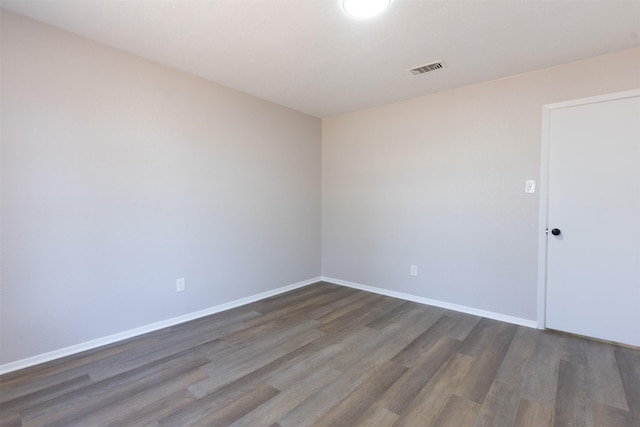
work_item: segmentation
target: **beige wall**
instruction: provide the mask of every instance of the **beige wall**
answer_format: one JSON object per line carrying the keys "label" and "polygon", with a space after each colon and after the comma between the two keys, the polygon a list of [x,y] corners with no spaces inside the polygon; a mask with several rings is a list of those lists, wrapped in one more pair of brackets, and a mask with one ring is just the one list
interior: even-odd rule
{"label": "beige wall", "polygon": [[[2,198],[0,360],[3,364],[171,318],[321,275],[531,320],[536,316],[538,195],[524,194],[525,179],[539,180],[542,104],[640,87],[640,48],[322,120],[306,116],[3,11],[1,32]],[[187,293],[175,294],[175,278],[187,278]],[[419,277],[409,277],[409,264],[419,265]]]}
{"label": "beige wall", "polygon": [[[320,276],[320,120],[292,111],[3,11],[2,16],[2,134],[2,185],[1,360],[3,364],[182,315]],[[176,294],[175,279],[186,277],[187,292]]]}
{"label": "beige wall", "polygon": [[[538,194],[524,194],[525,179],[535,179],[539,183],[542,111],[544,104],[640,87],[640,48],[422,97],[391,105],[357,112],[323,120],[322,195],[322,270],[324,276],[530,320],[536,320]],[[409,276],[410,264],[418,265],[418,277]]]}

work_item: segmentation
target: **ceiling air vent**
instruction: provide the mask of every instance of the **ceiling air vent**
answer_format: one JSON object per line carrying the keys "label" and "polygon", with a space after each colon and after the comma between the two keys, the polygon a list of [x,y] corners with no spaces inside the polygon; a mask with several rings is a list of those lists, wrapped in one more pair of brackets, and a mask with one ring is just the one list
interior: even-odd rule
{"label": "ceiling air vent", "polygon": [[440,69],[444,68],[447,66],[441,61],[437,61],[439,62],[435,62],[414,68],[409,70],[413,75],[417,75],[422,74]]}

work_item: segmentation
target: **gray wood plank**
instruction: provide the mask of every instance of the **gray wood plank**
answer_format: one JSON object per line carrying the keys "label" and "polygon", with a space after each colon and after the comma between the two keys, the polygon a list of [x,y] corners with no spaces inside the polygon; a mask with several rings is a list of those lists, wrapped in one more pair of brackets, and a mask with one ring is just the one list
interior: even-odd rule
{"label": "gray wood plank", "polygon": [[588,398],[587,383],[587,368],[582,364],[564,360],[560,360],[558,383],[554,416],[554,426],[593,426],[592,408]]}
{"label": "gray wood plank", "polygon": [[[369,377],[387,363],[400,349],[404,347],[422,332],[423,326],[414,322],[407,322],[410,326],[403,322],[399,322],[384,328],[380,331],[376,331],[376,338],[347,353],[345,358],[337,357],[328,364],[344,374],[310,397],[278,421],[283,427],[290,426],[299,426],[310,425],[343,398],[349,394]],[[407,314],[410,319],[414,314]]]}
{"label": "gray wood plank", "polygon": [[514,427],[549,427],[553,425],[553,406],[549,406],[529,401],[521,398],[514,423]]}
{"label": "gray wood plank", "polygon": [[157,420],[182,408],[196,400],[195,396],[190,393],[185,388],[174,393],[166,395],[145,406],[130,411],[122,410],[116,415],[111,415],[110,418],[101,420],[101,427],[148,427],[152,425],[157,425]]}
{"label": "gray wood plank", "polygon": [[287,387],[280,388],[281,392],[250,412],[234,422],[231,426],[237,427],[244,426],[248,426],[271,425],[320,389],[339,378],[343,374],[327,366],[323,366],[318,369],[309,371],[305,378],[301,378]]}
{"label": "gray wood plank", "polygon": [[478,413],[481,405],[477,403],[454,394],[448,400],[445,406],[436,419],[433,425],[435,427],[448,427],[452,426],[461,427],[470,427],[474,425]]}
{"label": "gray wood plank", "polygon": [[358,369],[353,369],[344,373],[308,397],[278,420],[278,424],[282,427],[303,427],[311,425],[333,406],[340,402],[343,398],[354,390],[358,385],[362,383],[373,370],[369,369],[365,371]]}
{"label": "gray wood plank", "polygon": [[365,293],[358,293],[350,300],[348,304],[337,307],[333,310],[321,316],[313,316],[318,320],[326,324],[330,323],[345,316],[353,315],[352,313],[357,311],[370,304],[384,302],[384,297],[377,294]]}
{"label": "gray wood plank", "polygon": [[369,293],[362,291],[348,288],[352,292],[347,295],[328,303],[321,307],[314,308],[308,311],[308,317],[318,320],[323,317],[343,307],[350,305],[366,296]]}
{"label": "gray wood plank", "polygon": [[292,352],[310,343],[315,338],[323,334],[315,330],[309,324],[302,324],[288,330],[286,334],[278,335],[272,344],[265,342],[266,346],[257,346],[251,351],[244,351],[224,363],[210,363],[202,369],[209,374],[207,378],[188,388],[196,397],[202,397],[211,391],[231,383],[237,378],[242,377],[250,373],[286,356]]}
{"label": "gray wood plank", "polygon": [[370,301],[365,305],[349,311],[329,321],[320,319],[324,324],[317,329],[323,332],[329,334],[343,330],[366,325],[366,324],[391,311],[403,303],[402,300],[383,296],[378,296],[380,297]]}
{"label": "gray wood plank", "polygon": [[273,374],[269,380],[269,384],[282,391],[289,387],[293,387],[297,382],[301,381],[311,373],[320,368],[329,362],[337,358],[340,354],[351,352],[353,348],[359,346],[361,342],[374,339],[380,332],[367,328],[360,328],[359,330],[347,336],[342,340],[330,345],[324,346],[316,347],[317,341],[321,340],[323,337],[313,341],[314,352],[310,356],[299,361],[298,363],[292,364],[286,369],[281,372]]}
{"label": "gray wood plank", "polygon": [[[171,377],[167,376],[162,382],[160,387],[149,386],[139,391],[125,395],[108,405],[104,404],[105,397],[101,397],[101,404],[88,411],[85,416],[68,424],[68,426],[84,426],[101,425],[106,420],[114,421],[120,420],[123,425],[141,424],[138,420],[148,418],[148,406],[155,407],[155,402],[164,400],[168,396],[173,396],[206,377],[206,373],[199,369],[194,369],[182,375]],[[166,407],[158,408],[151,419],[155,420],[168,413],[177,408],[194,400],[194,396],[189,393],[179,396],[183,398],[169,403]],[[127,419],[122,419],[124,413]]]}
{"label": "gray wood plank", "polygon": [[23,425],[21,419],[20,414],[16,412],[12,413],[8,413],[2,412],[0,415],[0,426],[5,427],[20,427]]}
{"label": "gray wood plank", "polygon": [[407,367],[411,368],[426,350],[428,349],[441,339],[454,324],[456,322],[450,316],[444,315],[439,317],[421,334],[417,337],[406,347],[393,358],[394,362],[402,364]]}
{"label": "gray wood plank", "polygon": [[278,390],[264,383],[254,389],[229,403],[223,407],[211,412],[196,422],[192,424],[195,427],[228,426],[233,422],[262,404],[278,394]]}
{"label": "gray wood plank", "polygon": [[464,397],[477,403],[482,404],[491,386],[495,380],[498,371],[503,361],[517,328],[516,326],[502,323],[497,325],[495,334],[488,339],[485,347],[485,351],[480,352],[476,358],[472,367],[458,385],[456,392],[459,396]]}
{"label": "gray wood plank", "polygon": [[303,427],[307,425],[406,426],[452,425],[547,427],[553,425],[575,425],[617,427],[640,427],[640,350],[549,331],[541,331],[325,283],[318,283],[247,305],[13,373],[0,376],[0,426],[172,426],[210,425]]}
{"label": "gray wood plank", "polygon": [[163,417],[158,420],[158,425],[163,426],[184,426],[189,425],[201,419],[211,412],[223,407],[267,380],[273,373],[286,368],[290,362],[296,362],[303,358],[307,357],[313,352],[313,348],[311,344],[307,344],[272,362],[243,376],[224,386],[214,390],[200,397],[193,402]]}
{"label": "gray wood plank", "polygon": [[394,427],[401,426],[407,427],[416,426],[427,426],[432,425],[452,395],[457,385],[462,378],[467,373],[474,361],[474,357],[458,353],[453,359],[446,363],[422,389],[418,395],[411,402],[394,425]]}
{"label": "gray wood plank", "polygon": [[636,425],[640,425],[640,350],[633,350],[625,348],[616,348],[614,351],[621,379],[625,393],[627,403],[633,419]]}
{"label": "gray wood plank", "polygon": [[398,378],[406,372],[407,368],[393,362],[389,362],[374,373],[365,381],[330,410],[323,415],[313,426],[322,427],[340,426],[351,427],[375,402]]}
{"label": "gray wood plank", "polygon": [[375,329],[381,329],[400,319],[410,311],[418,311],[424,313],[425,315],[423,322],[431,324],[441,317],[445,310],[426,306],[415,302],[408,301],[399,305],[394,309],[380,317],[367,324],[368,327]]}
{"label": "gray wood plank", "polygon": [[515,335],[496,376],[496,380],[509,385],[517,387],[519,394],[525,382],[528,370],[527,369],[530,365],[535,350],[536,342],[540,332],[535,329],[519,326]]}
{"label": "gray wood plank", "polygon": [[50,387],[88,374],[93,364],[101,363],[105,360],[111,360],[129,352],[135,343],[122,343],[122,348],[116,347],[106,348],[103,353],[94,351],[89,355],[83,353],[46,363],[3,375],[0,381],[0,403],[1,403],[41,391]]}
{"label": "gray wood plank", "polygon": [[545,407],[552,407],[555,405],[560,357],[560,349],[563,343],[561,336],[555,333],[550,333],[545,331],[538,334],[538,338],[533,355],[527,368],[526,379],[523,386],[522,397],[528,401],[538,403]]}
{"label": "gray wood plank", "polygon": [[396,322],[385,327],[375,336],[351,351],[340,354],[330,362],[337,370],[344,371],[349,369],[353,366],[361,365],[363,360],[379,357],[383,364],[392,358],[424,331],[425,327],[419,320],[422,316],[422,313],[412,311],[407,313]]}
{"label": "gray wood plank", "polygon": [[634,421],[630,412],[596,402],[594,402],[592,407],[593,419],[593,426],[619,427],[637,427],[638,425]]}
{"label": "gray wood plank", "polygon": [[451,311],[447,311],[446,315],[454,319],[454,323],[451,328],[447,329],[447,335],[452,338],[462,341],[466,338],[476,325],[482,318],[481,317],[468,314]]}
{"label": "gray wood plank", "polygon": [[51,400],[57,397],[61,396],[89,385],[92,381],[88,374],[87,374],[56,384],[51,385],[43,389],[6,401],[1,404],[2,412],[16,412]]}
{"label": "gray wood plank", "polygon": [[587,342],[588,383],[590,399],[605,405],[628,411],[629,409],[613,349],[610,345],[595,341]]}
{"label": "gray wood plank", "polygon": [[476,357],[483,351],[490,342],[491,338],[497,333],[497,327],[501,324],[498,321],[485,318],[481,318],[464,340],[463,340],[459,350],[461,353]]}
{"label": "gray wood plank", "polygon": [[[314,309],[324,307],[329,303],[341,299],[345,296],[353,293],[338,289],[328,293],[321,293],[310,296],[305,299],[288,304],[278,309],[266,312],[264,315],[256,317],[243,323],[245,327],[233,333],[224,336],[224,340],[229,343],[243,343],[257,336],[261,336],[272,331],[279,331],[295,322],[302,321],[308,319],[308,312]],[[346,291],[352,291],[354,290],[346,289]]]}
{"label": "gray wood plank", "polygon": [[97,411],[152,387],[162,386],[168,380],[195,370],[208,363],[210,361],[196,352],[187,352],[165,359],[103,381],[96,382],[80,390],[75,391],[54,399],[50,404],[39,404],[22,412],[23,420],[33,427],[45,426],[49,427],[58,426],[69,426]]}
{"label": "gray wood plank", "polygon": [[403,413],[407,407],[420,392],[442,366],[446,364],[453,356],[458,347],[460,342],[446,336],[442,336],[434,345],[427,349],[416,363],[379,399],[379,405],[384,407],[397,414]]}
{"label": "gray wood plank", "polygon": [[382,407],[375,405],[365,412],[359,419],[354,422],[353,427],[391,427],[398,419],[398,414],[392,412]]}
{"label": "gray wood plank", "polygon": [[266,298],[262,300],[251,303],[247,307],[263,314],[284,308],[289,307],[294,304],[305,301],[312,297],[319,295],[325,295],[337,291],[344,291],[346,288],[324,282],[319,282],[311,286],[307,286],[300,288],[281,294]]}
{"label": "gray wood plank", "polygon": [[498,381],[495,381],[491,387],[478,414],[475,427],[487,427],[512,426],[515,420],[520,402],[520,387]]}

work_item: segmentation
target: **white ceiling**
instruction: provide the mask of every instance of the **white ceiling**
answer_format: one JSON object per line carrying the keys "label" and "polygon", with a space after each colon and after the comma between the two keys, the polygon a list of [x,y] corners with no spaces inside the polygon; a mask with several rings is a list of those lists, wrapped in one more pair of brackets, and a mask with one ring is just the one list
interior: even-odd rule
{"label": "white ceiling", "polygon": [[[2,7],[112,46],[317,117],[325,117],[374,106],[382,105],[451,88],[493,79],[624,49],[640,46],[640,0],[626,1],[613,0],[595,1],[536,0],[470,1],[393,0],[390,9],[379,17],[367,21],[350,18],[342,11],[339,0],[198,0],[117,1],[113,0],[1,0]],[[412,75],[406,70],[435,60],[444,60],[448,68],[418,76]]]}

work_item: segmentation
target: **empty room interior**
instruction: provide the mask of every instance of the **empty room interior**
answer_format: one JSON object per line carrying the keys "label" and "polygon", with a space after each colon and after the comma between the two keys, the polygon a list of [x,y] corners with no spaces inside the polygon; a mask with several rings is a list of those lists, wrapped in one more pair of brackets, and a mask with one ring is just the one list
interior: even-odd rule
{"label": "empty room interior", "polygon": [[549,1],[329,0],[125,0],[0,0],[1,255],[0,276],[0,426],[439,426],[452,427],[549,426],[640,427],[640,1]]}

